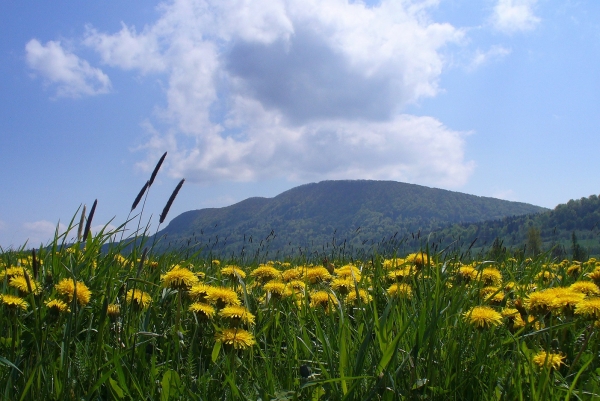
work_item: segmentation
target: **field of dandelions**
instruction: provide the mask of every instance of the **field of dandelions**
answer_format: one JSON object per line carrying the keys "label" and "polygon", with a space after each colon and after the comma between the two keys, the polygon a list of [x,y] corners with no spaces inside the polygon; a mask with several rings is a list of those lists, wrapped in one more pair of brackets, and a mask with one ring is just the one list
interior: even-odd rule
{"label": "field of dandelions", "polygon": [[[96,202],[87,218],[83,209],[79,223],[70,222],[69,227],[79,231],[74,241],[59,233],[47,247],[0,251],[0,399],[11,400],[409,400],[417,399],[516,400],[592,399],[600,396],[600,370],[598,332],[600,328],[600,263],[593,258],[584,262],[551,260],[546,254],[533,259],[469,260],[456,254],[421,252],[406,255],[373,253],[363,260],[337,255],[319,255],[316,261],[303,258],[273,261],[256,259],[252,261],[209,257],[201,253],[154,252],[154,242],[144,233],[122,239],[126,224],[136,224],[133,219],[114,230],[89,233]],[[134,210],[150,187],[165,155],[132,205]],[[160,217],[161,224],[182,184],[181,180]]]}

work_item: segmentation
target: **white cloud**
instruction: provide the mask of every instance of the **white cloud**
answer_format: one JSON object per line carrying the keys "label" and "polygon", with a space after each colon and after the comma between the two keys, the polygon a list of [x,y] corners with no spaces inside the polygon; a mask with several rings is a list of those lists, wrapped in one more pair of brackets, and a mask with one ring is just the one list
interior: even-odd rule
{"label": "white cloud", "polygon": [[27,65],[49,84],[55,84],[58,97],[79,97],[85,95],[95,95],[109,92],[111,85],[110,78],[99,69],[90,66],[88,62],[65,50],[59,41],[48,41],[44,46],[37,39],[32,39],[25,45]]}
{"label": "white cloud", "polygon": [[510,54],[512,50],[499,45],[495,45],[490,47],[490,49],[486,51],[477,50],[468,68],[470,70],[474,70],[491,61],[500,59]]}
{"label": "white cloud", "polygon": [[[465,33],[449,24],[432,22],[427,14],[436,1],[407,2],[385,1],[370,9],[360,2],[350,3],[338,0],[176,0],[160,7],[161,19],[139,31],[126,26],[113,35],[89,28],[84,43],[96,50],[106,64],[147,74],[154,73],[167,75],[166,106],[158,115],[162,120],[170,122],[172,128],[165,133],[154,132],[145,146],[152,158],[166,150],[171,154],[169,168],[173,176],[185,176],[189,181],[250,180],[280,176],[301,180],[329,178],[385,178],[453,186],[464,184],[474,166],[464,159],[464,135],[447,128],[433,118],[402,115],[402,107],[438,93],[438,81],[445,64],[444,50],[447,45],[461,42]],[[142,162],[146,168],[154,164]]]}
{"label": "white cloud", "polygon": [[[44,220],[39,220],[41,221],[23,223],[22,227],[23,231],[23,240],[21,243],[27,242],[29,246],[37,246],[41,244],[47,244],[54,238],[57,228],[57,224]],[[63,224],[59,222],[58,227],[58,234],[61,235],[66,231],[67,227]]]}
{"label": "white cloud", "polygon": [[510,34],[520,31],[525,31],[534,29],[540,23],[541,19],[534,15],[534,6],[538,0],[499,0],[494,8],[492,18],[492,24],[495,29],[502,32]]}

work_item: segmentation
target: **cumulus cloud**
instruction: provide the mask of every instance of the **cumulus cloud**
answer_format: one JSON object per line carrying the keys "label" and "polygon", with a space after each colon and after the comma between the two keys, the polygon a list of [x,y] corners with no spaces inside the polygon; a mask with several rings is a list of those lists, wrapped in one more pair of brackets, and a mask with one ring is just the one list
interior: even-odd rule
{"label": "cumulus cloud", "polygon": [[165,150],[175,154],[169,166],[172,176],[185,176],[189,181],[250,180],[283,176],[291,179],[358,178],[393,179],[450,186],[462,185],[474,167],[464,157],[464,133],[453,131],[435,119],[401,114],[404,106],[439,93],[438,80],[446,64],[444,53],[447,46],[462,42],[465,33],[449,24],[433,22],[428,14],[435,1],[396,2],[384,0],[376,7],[336,0],[176,0],[160,7],[161,18],[140,31],[125,25],[117,33],[102,33],[90,27],[83,42],[98,52],[104,64],[146,74],[158,74],[166,80],[166,106],[158,114],[160,119],[171,123],[173,128],[162,134],[152,128],[151,140],[144,146],[153,157]]}
{"label": "cumulus cloud", "polygon": [[540,22],[540,18],[535,15],[533,10],[537,0],[498,0],[494,8],[492,16],[492,26],[499,31],[510,34],[520,31],[525,31],[534,29]]}
{"label": "cumulus cloud", "polygon": [[69,52],[62,47],[60,41],[49,41],[44,45],[35,39],[31,39],[26,45],[26,60],[28,65],[35,73],[43,78],[47,84],[56,85],[56,94],[60,97],[77,97],[101,94],[109,92],[111,85],[110,78],[99,69],[90,66],[88,62]]}

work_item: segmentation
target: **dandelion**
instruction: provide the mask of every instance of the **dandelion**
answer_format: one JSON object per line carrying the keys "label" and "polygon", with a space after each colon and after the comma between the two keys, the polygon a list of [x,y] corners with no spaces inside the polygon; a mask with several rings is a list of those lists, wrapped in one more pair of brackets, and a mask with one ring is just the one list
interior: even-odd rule
{"label": "dandelion", "polygon": [[246,307],[233,305],[234,306],[228,306],[222,309],[219,313],[219,315],[226,319],[231,319],[234,324],[241,322],[247,325],[255,325],[255,316],[246,309]]}
{"label": "dandelion", "polygon": [[281,273],[279,270],[271,266],[264,265],[260,265],[260,266],[252,271],[249,275],[262,282],[266,282],[280,277]]}
{"label": "dandelion", "polygon": [[236,349],[245,349],[253,346],[256,342],[253,335],[249,332],[242,329],[237,328],[233,329],[225,329],[218,331],[215,335],[215,340],[220,343],[232,346]]}
{"label": "dandelion", "polygon": [[329,292],[325,291],[315,291],[310,294],[310,302],[309,306],[312,308],[322,307],[326,309],[332,306],[334,300],[332,296]]}
{"label": "dandelion", "polygon": [[480,290],[480,297],[485,301],[493,302],[494,303],[500,303],[504,300],[504,296],[505,296],[503,291],[501,291],[499,287],[489,286]]}
{"label": "dandelion", "polygon": [[535,276],[536,281],[537,280],[540,280],[546,284],[558,276],[554,273],[549,271],[543,271],[539,273]]}
{"label": "dandelion", "polygon": [[0,299],[4,305],[4,306],[10,310],[15,310],[15,311],[19,309],[23,310],[27,310],[29,304],[24,300],[20,297],[6,294],[8,295],[0,295]]}
{"label": "dandelion", "polygon": [[222,287],[210,287],[207,295],[206,300],[211,303],[216,303],[217,307],[221,308],[227,305],[240,305],[241,303],[236,292],[228,288]]}
{"label": "dandelion", "polygon": [[[17,289],[20,293],[24,294],[28,294],[30,288],[32,293],[37,295],[41,293],[42,289],[39,285],[34,279],[30,278],[27,280],[26,276],[13,276],[9,281],[9,286]],[[29,286],[27,282],[27,281],[29,281]]]}
{"label": "dandelion", "polygon": [[497,269],[492,267],[488,267],[483,269],[481,273],[481,279],[486,286],[499,286],[502,282],[502,277],[501,272]]}
{"label": "dandelion", "polygon": [[356,291],[350,291],[345,299],[346,303],[354,303],[359,300],[363,303],[367,303],[371,301],[372,299],[371,295],[365,290],[363,289],[359,289],[358,293],[358,297]]}
{"label": "dandelion", "polygon": [[22,267],[12,267],[0,271],[0,280],[4,280],[5,277],[10,280],[11,278],[19,276],[23,276],[27,273],[31,278],[31,274],[26,268]]}
{"label": "dandelion", "polygon": [[406,258],[406,262],[409,262],[414,264],[417,268],[421,268],[425,265],[429,263],[429,259],[428,255],[422,252],[417,252],[419,253],[413,253],[409,254]]}
{"label": "dandelion", "polygon": [[565,358],[563,355],[554,353],[549,353],[545,351],[541,351],[533,357],[532,362],[541,368],[547,368],[558,369],[563,362]]}
{"label": "dandelion", "polygon": [[587,296],[591,296],[600,295],[600,289],[595,283],[588,281],[579,281],[574,283],[569,287],[572,291],[581,293]]}
{"label": "dandelion", "polygon": [[387,275],[388,279],[396,281],[402,281],[408,279],[412,276],[412,271],[411,267],[404,267],[406,268],[398,269],[389,272]]}
{"label": "dandelion", "polygon": [[567,274],[570,276],[576,276],[580,275],[582,270],[582,266],[579,264],[573,264],[567,268]]}
{"label": "dandelion", "polygon": [[221,269],[221,274],[224,276],[228,276],[234,279],[238,278],[244,279],[246,276],[246,272],[242,271],[240,267],[233,265],[229,265]]}
{"label": "dandelion", "polygon": [[276,281],[271,281],[265,284],[264,283],[263,289],[265,292],[270,293],[272,297],[273,296],[279,298],[283,297],[287,292],[287,288],[285,283]]}
{"label": "dandelion", "polygon": [[326,268],[322,267],[313,267],[307,269],[304,274],[305,279],[312,284],[318,283],[331,280],[332,276]]}
{"label": "dandelion", "polygon": [[298,268],[293,268],[295,269],[289,269],[282,272],[281,273],[282,280],[285,282],[289,282],[292,281],[297,280],[302,277],[303,272],[302,271],[302,270]]}
{"label": "dandelion", "polygon": [[188,292],[188,296],[192,299],[198,301],[205,301],[209,291],[212,287],[203,283],[198,283],[190,288]]}
{"label": "dandelion", "polygon": [[61,313],[70,312],[70,309],[66,303],[61,300],[55,299],[50,300],[45,302],[46,307],[50,310],[51,313],[57,315]]}
{"label": "dandelion", "polygon": [[219,264],[222,263],[218,260],[216,259],[211,261],[212,265],[217,266],[217,267],[221,265]]}
{"label": "dandelion", "polygon": [[475,306],[468,311],[463,314],[464,320],[479,329],[487,329],[492,327],[501,324],[502,320],[502,315],[490,307],[484,306]]}
{"label": "dandelion", "polygon": [[304,291],[305,287],[306,289],[306,285],[303,281],[297,280],[293,280],[288,283],[288,287],[296,291]]}
{"label": "dandelion", "polygon": [[163,283],[163,286],[175,289],[189,290],[194,285],[199,283],[199,279],[193,272],[186,268],[182,268],[178,265],[175,265],[171,270],[161,276],[160,278]]}
{"label": "dandelion", "polygon": [[65,278],[55,285],[55,288],[59,294],[67,299],[69,303],[71,303],[76,292],[77,301],[82,306],[87,305],[90,301],[92,292],[89,289],[84,283],[79,281],[75,282],[74,280],[69,278]]}
{"label": "dandelion", "polygon": [[394,259],[387,259],[383,261],[382,267],[386,270],[396,269],[397,268],[402,265],[406,262],[405,259],[401,258],[396,258]]}
{"label": "dandelion", "polygon": [[330,287],[334,290],[339,292],[340,294],[345,295],[349,293],[350,291],[355,289],[355,281],[351,278],[336,278],[331,282]]}
{"label": "dandelion", "polygon": [[120,316],[120,305],[110,303],[112,304],[108,304],[107,309],[107,314],[110,318],[114,320],[115,319],[119,316]]}
{"label": "dandelion", "polygon": [[525,322],[517,308],[506,308],[501,311],[502,318],[507,319],[510,331],[519,329],[525,326]]}
{"label": "dandelion", "polygon": [[600,286],[600,268],[596,267],[594,271],[590,273],[587,274],[587,275],[595,284]]}
{"label": "dandelion", "polygon": [[214,307],[200,302],[195,302],[190,305],[188,310],[194,313],[198,316],[206,320],[212,320],[216,312]]}
{"label": "dandelion", "polygon": [[470,266],[464,266],[459,268],[458,273],[458,278],[463,281],[467,283],[471,281],[476,279],[478,275],[478,272],[474,267]]}
{"label": "dandelion", "polygon": [[390,286],[387,290],[387,292],[390,296],[394,297],[398,297],[407,299],[411,299],[412,297],[412,288],[410,285],[403,283],[395,283]]}
{"label": "dandelion", "polygon": [[600,298],[590,298],[580,301],[575,307],[575,314],[590,318],[596,319],[600,319]]}
{"label": "dandelion", "polygon": [[360,269],[355,266],[351,264],[348,264],[334,270],[334,274],[339,278],[351,278],[356,281],[360,281],[361,277],[361,273]]}
{"label": "dandelion", "polygon": [[132,304],[136,309],[145,309],[149,307],[152,301],[151,296],[147,293],[138,289],[132,289],[127,292],[125,300],[128,304]]}

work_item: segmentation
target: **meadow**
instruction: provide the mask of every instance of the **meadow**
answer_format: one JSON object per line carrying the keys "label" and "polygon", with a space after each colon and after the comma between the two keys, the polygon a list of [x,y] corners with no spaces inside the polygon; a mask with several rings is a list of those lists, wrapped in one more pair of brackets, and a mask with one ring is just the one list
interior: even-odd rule
{"label": "meadow", "polygon": [[[73,217],[65,233],[55,235],[50,244],[36,249],[0,250],[0,391],[4,400],[383,400],[439,399],[516,400],[590,399],[600,397],[600,372],[598,332],[600,328],[600,261],[554,260],[548,252],[532,259],[505,255],[492,261],[454,251],[425,249],[405,256],[392,248],[378,254],[377,249],[350,256],[332,247],[321,253],[269,260],[265,254],[243,259],[181,249],[156,252],[155,236],[148,235],[149,224],[142,224],[144,210],[115,229],[107,227],[95,234],[90,233],[96,202],[86,218],[84,206],[78,224]],[[164,156],[134,201],[132,212],[147,194]],[[184,180],[180,181],[159,218],[162,224]],[[138,225],[128,236],[127,226]]]}
{"label": "meadow", "polygon": [[102,248],[122,227],[112,232],[102,232],[72,244],[58,234],[50,246],[36,251],[4,251],[0,256],[1,301],[0,330],[0,382],[3,399],[90,400],[122,399],[147,400],[297,400],[504,399],[516,400],[591,399],[600,394],[597,330],[600,316],[600,262],[553,261],[548,258],[464,261],[453,255],[421,253],[389,257],[373,254],[369,260],[321,260],[257,261],[242,265],[233,260],[208,259],[171,252],[153,255],[150,244],[141,235],[128,255],[121,254],[122,244]]}

